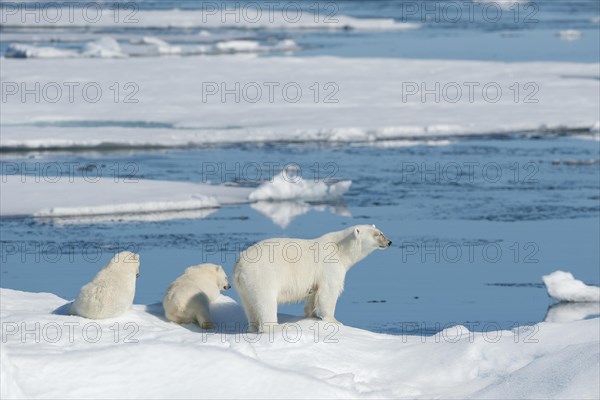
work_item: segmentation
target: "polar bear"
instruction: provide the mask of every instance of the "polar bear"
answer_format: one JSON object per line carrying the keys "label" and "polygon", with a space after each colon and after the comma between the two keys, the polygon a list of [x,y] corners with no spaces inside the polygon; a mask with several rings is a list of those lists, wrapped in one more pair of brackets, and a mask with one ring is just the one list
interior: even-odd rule
{"label": "polar bear", "polygon": [[334,316],[337,299],[343,290],[345,275],[352,266],[376,249],[385,249],[393,243],[379,230],[374,226],[358,225],[336,232],[332,232],[311,240],[284,238],[267,239],[256,244],[241,252],[234,268],[233,281],[240,296],[251,330],[263,331],[267,324],[277,324],[277,304],[305,301],[305,316],[310,317],[317,317],[318,313],[324,321],[339,323]]}
{"label": "polar bear", "polygon": [[178,323],[198,323],[199,326],[205,329],[212,329],[215,325],[211,322],[210,313],[210,303],[218,298],[221,290],[226,290],[231,288],[225,272],[221,266],[213,264],[200,264],[200,265],[188,267],[169,287],[163,299],[163,305],[166,318],[171,321]]}
{"label": "polar bear", "polygon": [[70,313],[92,319],[103,319],[117,317],[128,311],[132,307],[136,286],[136,279],[139,275],[139,255],[128,251],[124,251],[117,254],[99,271],[92,281],[82,287],[79,295],[70,308]]}

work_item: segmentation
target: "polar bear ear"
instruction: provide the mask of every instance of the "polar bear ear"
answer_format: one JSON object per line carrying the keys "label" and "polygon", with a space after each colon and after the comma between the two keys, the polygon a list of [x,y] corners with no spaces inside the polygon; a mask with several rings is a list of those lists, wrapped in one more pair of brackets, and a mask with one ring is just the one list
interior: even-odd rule
{"label": "polar bear ear", "polygon": [[357,226],[357,228],[355,228],[354,232],[355,236],[358,236],[360,232],[360,230]]}
{"label": "polar bear ear", "polygon": [[372,227],[375,228],[376,228],[375,224],[372,224]]}

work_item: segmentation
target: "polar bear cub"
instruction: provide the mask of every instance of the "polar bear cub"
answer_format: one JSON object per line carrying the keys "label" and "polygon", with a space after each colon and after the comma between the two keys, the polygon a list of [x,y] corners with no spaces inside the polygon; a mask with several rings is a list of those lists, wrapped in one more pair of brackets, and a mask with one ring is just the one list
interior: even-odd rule
{"label": "polar bear cub", "polygon": [[92,319],[103,319],[117,317],[128,311],[132,307],[136,286],[136,279],[139,275],[139,255],[128,251],[124,251],[117,254],[99,271],[92,281],[82,287],[77,298],[70,307],[70,313]]}
{"label": "polar bear cub", "polygon": [[190,323],[196,323],[201,327],[205,329],[212,329],[215,325],[211,322],[210,313],[210,303],[218,298],[221,290],[226,290],[231,288],[225,272],[221,266],[213,264],[201,264],[196,266],[192,266],[186,269],[169,287],[163,299],[163,305],[166,318],[171,321],[179,324]]}
{"label": "polar bear cub", "polygon": [[385,249],[393,243],[379,230],[374,226],[358,225],[343,230],[326,234],[318,238],[309,240],[304,239],[278,238],[264,240],[243,251],[236,263],[233,274],[233,281],[239,294],[251,330],[265,331],[266,324],[277,324],[277,312],[278,304],[305,301],[305,313],[307,317],[316,317],[320,314],[322,320],[330,322],[338,322],[334,316],[337,300],[343,290],[346,272],[355,264],[377,249]]}

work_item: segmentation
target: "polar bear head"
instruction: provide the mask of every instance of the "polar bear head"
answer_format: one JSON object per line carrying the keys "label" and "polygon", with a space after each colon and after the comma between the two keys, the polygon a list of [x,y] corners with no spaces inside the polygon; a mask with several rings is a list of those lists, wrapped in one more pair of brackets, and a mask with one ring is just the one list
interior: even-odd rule
{"label": "polar bear head", "polygon": [[373,225],[358,225],[354,227],[354,234],[357,240],[359,240],[362,248],[367,250],[372,249],[384,249],[391,246],[392,242],[378,229]]}
{"label": "polar bear head", "polygon": [[231,288],[226,274],[222,266],[210,263],[206,263],[188,267],[183,274],[186,275],[191,279],[198,282],[209,282],[216,285],[219,290],[226,290]]}
{"label": "polar bear head", "polygon": [[214,269],[217,284],[220,290],[226,290],[231,288],[231,286],[229,282],[226,274],[222,266],[213,264],[212,266]]}
{"label": "polar bear head", "polygon": [[139,255],[135,253],[127,251],[123,251],[115,255],[111,260],[106,266],[105,268],[115,269],[121,272],[125,271],[130,273],[138,277],[140,276],[140,272],[139,268],[140,266]]}

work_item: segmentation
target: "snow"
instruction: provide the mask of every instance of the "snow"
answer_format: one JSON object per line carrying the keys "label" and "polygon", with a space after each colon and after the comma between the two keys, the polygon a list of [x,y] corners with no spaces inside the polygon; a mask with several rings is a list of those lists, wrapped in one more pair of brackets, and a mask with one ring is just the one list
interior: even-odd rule
{"label": "snow", "polygon": [[[222,330],[205,334],[192,325],[180,326],[164,320],[161,305],[135,305],[127,315],[106,321],[93,321],[52,311],[63,308],[67,301],[49,293],[30,293],[1,288],[1,315],[3,323],[1,357],[2,398],[273,398],[579,398],[598,398],[599,389],[599,332],[598,319],[563,323],[543,323],[513,331],[471,332],[464,326],[451,327],[434,336],[392,336],[374,333],[346,326],[335,327],[315,321],[280,315],[280,321],[288,322],[265,335],[240,334],[234,323],[244,324],[243,310],[231,299],[223,295],[211,308],[211,314]],[[33,333],[22,335],[25,328],[34,333],[39,322],[39,343]]]}
{"label": "snow", "polygon": [[[57,59],[2,60],[2,75],[4,90],[1,149],[16,149],[123,147],[183,147],[218,143],[322,141],[339,142],[371,142],[396,139],[427,140],[463,135],[526,132],[569,131],[597,135],[600,83],[597,64],[541,63],[380,59],[360,59],[325,57],[298,58],[282,57],[258,58],[252,55],[230,55],[226,57],[153,58],[101,59],[79,58]],[[421,87],[430,90],[438,83],[442,94],[444,86],[456,82],[463,88],[459,101],[452,102],[429,95],[423,100]],[[58,101],[35,101],[34,95],[20,91],[40,85],[40,96],[54,97],[55,86],[67,82],[77,84],[70,99],[69,85],[62,87],[62,94]],[[482,89],[487,84],[500,87],[503,95],[495,102],[485,100]],[[82,89],[91,82],[102,88],[102,96],[89,102]],[[465,82],[477,82],[473,102]],[[417,85],[418,93],[409,96],[406,83]],[[284,85],[299,87],[302,94],[297,97],[293,88],[284,94]],[[266,84],[275,82],[272,102]],[[261,91],[257,101],[252,102],[257,84]],[[519,85],[518,99],[515,103],[515,82]],[[119,92],[115,91],[115,76],[119,77]],[[164,71],[170,71],[168,79],[164,79]],[[87,96],[94,96],[94,90],[88,90]],[[535,102],[525,102],[527,95]],[[235,94],[223,95],[231,89]]]}
{"label": "snow", "polygon": [[548,275],[541,277],[547,289],[549,295],[557,300],[565,302],[600,302],[600,287],[587,285],[581,281],[574,278],[574,277],[570,272],[556,271]]}

